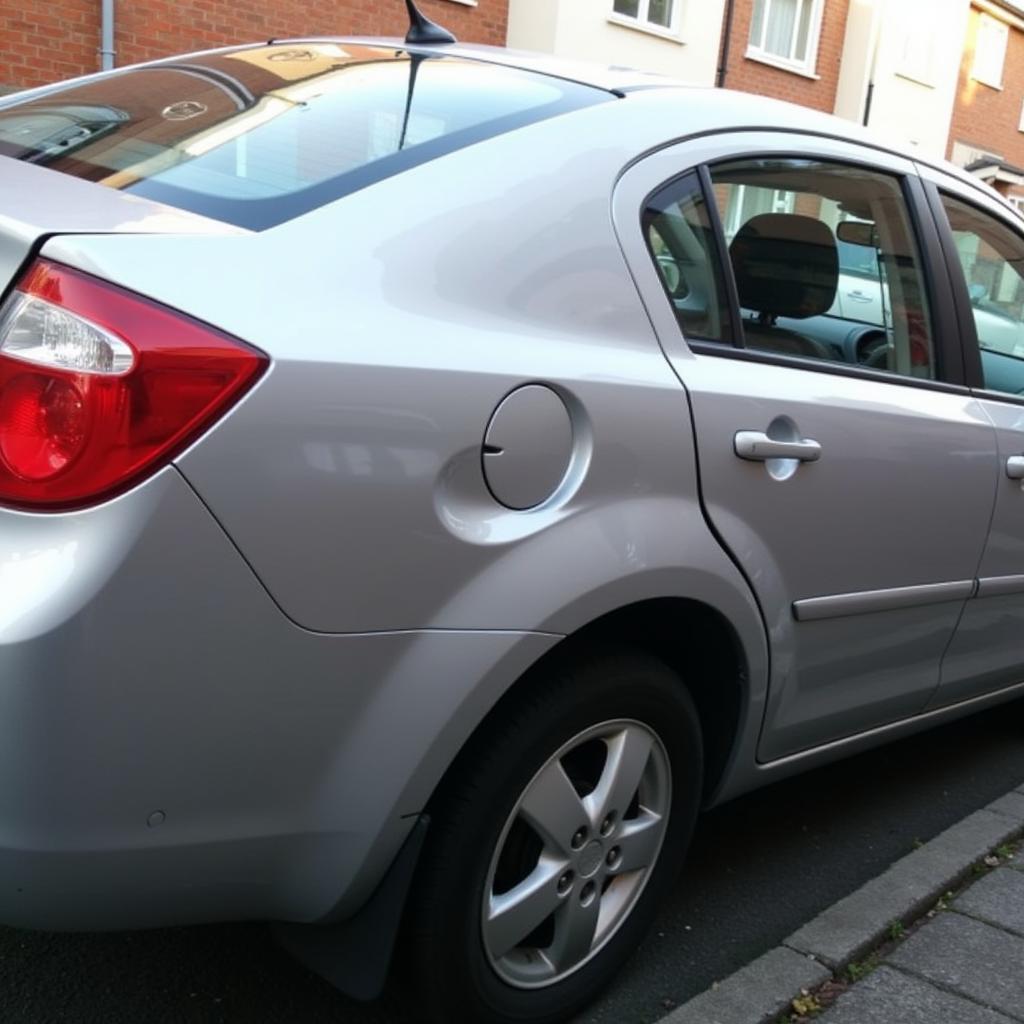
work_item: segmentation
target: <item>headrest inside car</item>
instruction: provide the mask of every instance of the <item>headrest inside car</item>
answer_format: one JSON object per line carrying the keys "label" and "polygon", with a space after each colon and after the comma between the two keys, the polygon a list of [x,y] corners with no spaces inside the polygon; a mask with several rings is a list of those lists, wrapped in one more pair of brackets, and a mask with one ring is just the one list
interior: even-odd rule
{"label": "headrest inside car", "polygon": [[729,248],[741,306],[764,315],[805,318],[825,313],[833,304],[838,283],[839,267],[837,246],[831,229],[824,223],[812,217],[796,214],[771,213],[754,216],[737,233]]}

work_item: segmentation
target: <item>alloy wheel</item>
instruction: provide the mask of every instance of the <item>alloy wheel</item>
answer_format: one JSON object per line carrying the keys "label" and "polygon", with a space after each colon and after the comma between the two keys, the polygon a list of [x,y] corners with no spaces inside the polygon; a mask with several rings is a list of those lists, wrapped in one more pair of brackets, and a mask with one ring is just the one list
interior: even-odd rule
{"label": "alloy wheel", "polygon": [[637,902],[657,860],[665,836],[672,799],[671,767],[663,744],[647,724],[625,719],[604,722],[578,733],[551,756],[529,782],[504,825],[491,860],[484,892],[481,923],[484,949],[492,968],[503,981],[518,988],[537,988],[555,984],[584,965],[610,940]]}

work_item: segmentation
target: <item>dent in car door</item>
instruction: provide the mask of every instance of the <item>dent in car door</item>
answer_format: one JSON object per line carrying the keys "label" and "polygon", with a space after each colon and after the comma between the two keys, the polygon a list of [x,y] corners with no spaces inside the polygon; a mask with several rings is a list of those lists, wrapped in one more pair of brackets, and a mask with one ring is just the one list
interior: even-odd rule
{"label": "dent in car door", "polygon": [[[689,392],[695,426],[704,504],[711,523],[747,576],[764,612],[772,650],[772,688],[759,751],[762,761],[778,758],[920,712],[938,685],[940,660],[973,584],[991,512],[995,470],[993,432],[977,401],[967,393],[914,378],[913,354],[907,355],[904,371],[883,375],[847,365],[815,339],[793,359],[794,338],[782,336],[777,353],[741,352],[721,344],[683,345],[676,318],[646,248],[638,211],[653,191],[688,167],[740,154],[792,155],[795,140],[762,132],[684,144],[650,157],[624,175],[615,198],[616,224],[628,259],[670,361]],[[913,165],[846,144],[815,139],[799,145],[820,160],[872,162],[886,175],[913,176]],[[947,314],[948,295],[932,295],[936,323]],[[765,441],[778,452],[757,453]]]}

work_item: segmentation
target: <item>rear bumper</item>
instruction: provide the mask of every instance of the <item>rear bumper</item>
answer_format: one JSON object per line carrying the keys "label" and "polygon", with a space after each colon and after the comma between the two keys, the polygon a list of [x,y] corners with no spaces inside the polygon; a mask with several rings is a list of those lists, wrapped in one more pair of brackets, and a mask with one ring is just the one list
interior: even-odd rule
{"label": "rear bumper", "polygon": [[488,701],[555,641],[555,637],[499,632],[416,632],[345,635],[310,634],[281,614],[221,529],[176,470],[167,469],[142,487],[97,509],[57,517],[0,512],[0,922],[47,929],[101,929],[236,919],[317,920],[347,916],[366,899],[390,863],[438,779]]}

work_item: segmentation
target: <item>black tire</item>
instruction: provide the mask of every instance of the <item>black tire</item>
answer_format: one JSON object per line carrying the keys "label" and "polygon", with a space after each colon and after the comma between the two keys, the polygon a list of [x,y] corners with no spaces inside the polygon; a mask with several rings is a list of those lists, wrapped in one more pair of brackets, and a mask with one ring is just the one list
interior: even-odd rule
{"label": "black tire", "polygon": [[[588,657],[528,681],[520,698],[503,703],[458,759],[431,807],[431,825],[408,905],[406,963],[414,987],[417,1019],[460,1024],[552,1024],[577,1014],[607,984],[643,938],[675,877],[689,843],[701,796],[703,761],[699,718],[683,682],[663,663],[642,653],[617,652]],[[655,734],[661,751],[646,762],[643,779],[648,779],[656,755],[661,778],[670,777],[660,852],[655,854],[642,884],[621,881],[641,874],[620,875],[615,884],[634,885],[640,893],[614,929],[568,974],[527,989],[502,977],[506,962],[488,955],[482,918],[485,892],[491,894],[491,869],[503,864],[494,851],[509,848],[512,833],[505,828],[524,793],[561,747],[600,723],[623,724],[630,735]],[[588,875],[594,856],[574,864],[576,886],[585,885],[587,877],[597,878],[599,902],[614,882]],[[616,849],[603,849],[614,837],[603,840],[595,831],[588,844],[610,860]],[[635,796],[622,818],[640,814]],[[569,755],[556,763],[569,774]],[[553,913],[546,926],[555,928],[560,910]],[[543,943],[543,925],[530,943]],[[534,958],[517,947],[510,955]],[[586,893],[577,889],[582,907]]]}

